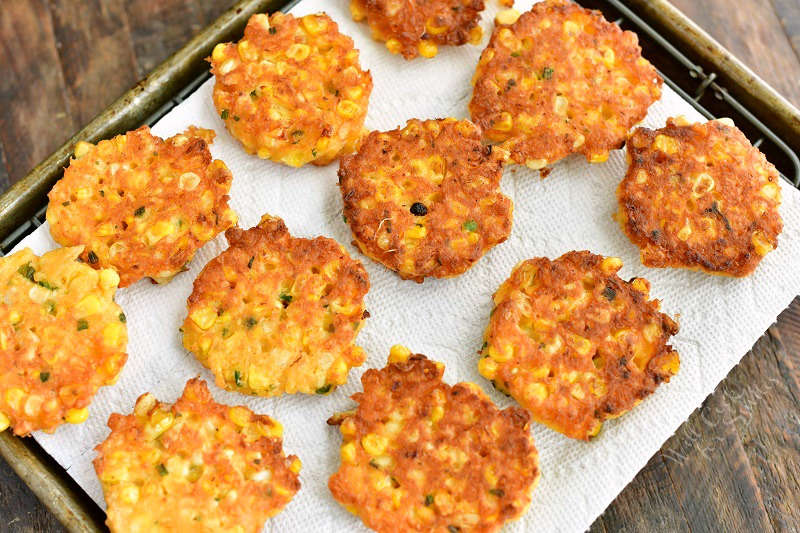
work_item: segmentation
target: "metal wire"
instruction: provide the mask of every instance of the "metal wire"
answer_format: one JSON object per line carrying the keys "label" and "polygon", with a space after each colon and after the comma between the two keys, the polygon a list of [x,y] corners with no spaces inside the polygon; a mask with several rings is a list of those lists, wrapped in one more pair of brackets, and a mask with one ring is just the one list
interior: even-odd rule
{"label": "metal wire", "polygon": [[[705,73],[701,66],[692,61],[669,41],[619,0],[604,0],[623,16],[615,21],[618,24],[629,23],[637,28],[637,34],[645,35],[686,68],[689,77],[698,81],[694,94],[690,94],[663,72],[659,71],[666,84],[709,120],[717,117],[699,101],[710,89],[718,100],[724,103],[750,123],[762,136],[752,143],[759,147],[767,139],[786,155],[794,168],[794,176],[788,177],[781,173],[781,177],[800,189],[800,158],[786,143],[716,81],[717,73]],[[45,222],[46,204],[37,214],[19,227],[0,243],[0,255],[4,255],[20,241]],[[175,107],[185,100],[207,80],[212,76],[207,71],[185,87],[174,97],[147,119],[146,123],[151,126]]]}

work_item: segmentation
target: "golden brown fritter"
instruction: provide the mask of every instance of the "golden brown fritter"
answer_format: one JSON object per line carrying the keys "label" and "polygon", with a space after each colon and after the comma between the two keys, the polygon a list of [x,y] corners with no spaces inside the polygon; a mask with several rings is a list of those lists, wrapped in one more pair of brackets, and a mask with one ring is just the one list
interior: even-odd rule
{"label": "golden brown fritter", "polygon": [[506,152],[481,145],[479,128],[469,122],[450,118],[437,120],[409,120],[404,129],[370,133],[357,153],[342,159],[339,172],[339,183],[344,203],[343,215],[351,227],[356,244],[363,253],[398,273],[403,278],[421,282],[426,277],[450,277],[462,274],[494,246],[506,240],[511,231],[513,206],[511,200],[502,194],[499,188]]}
{"label": "golden brown fritter", "polygon": [[658,311],[661,302],[649,299],[649,282],[643,278],[635,278],[628,282],[621,280],[616,274],[623,264],[618,258],[601,256],[583,251],[568,253],[553,261],[546,258],[536,258],[519,263],[494,295],[494,306],[485,336],[478,367],[480,373],[502,391],[512,396],[531,413],[534,419],[572,438],[587,440],[597,435],[606,419],[616,417],[628,411],[679,370],[679,354],[667,343],[679,326],[668,316]]}
{"label": "golden brown fritter", "polygon": [[237,216],[228,206],[228,194],[232,179],[231,173],[221,160],[213,160],[207,146],[214,138],[214,131],[190,127],[186,132],[165,140],[151,134],[147,126],[93,145],[85,142],[77,143],[73,159],[49,194],[47,217],[53,238],[62,246],[83,245],[82,260],[96,268],[114,268],[120,276],[120,287],[125,287],[147,276],[162,284],[184,269],[199,248],[218,234],[236,223]]}
{"label": "golden brown fritter", "polygon": [[0,305],[0,432],[10,426],[16,435],[26,435],[35,430],[53,431],[64,422],[79,424],[87,419],[89,402],[100,387],[114,383],[126,360],[127,332],[124,313],[113,299],[120,277],[111,269],[95,270],[77,260],[82,247],[56,249],[39,257],[26,248],[0,260],[0,291],[3,295]]}
{"label": "golden brown fritter", "polygon": [[607,161],[609,150],[622,147],[630,128],[645,117],[648,107],[660,97],[661,79],[653,67],[644,59],[635,34],[606,21],[599,12],[586,10],[568,0],[549,0],[535,4],[531,10],[519,16],[515,10],[499,12],[496,26],[488,46],[482,54],[473,80],[474,90],[469,107],[472,118],[484,131],[488,140],[504,143],[514,162],[540,170],[572,153],[581,153],[592,163]]}
{"label": "golden brown fritter", "polygon": [[682,118],[668,119],[666,127],[655,130],[640,128],[633,133],[627,145],[629,168],[617,191],[619,210],[615,217],[633,243],[639,246],[642,263],[650,267],[682,267],[731,276],[742,277],[751,274],[763,257],[777,246],[777,239],[782,229],[782,222],[778,209],[781,197],[778,172],[732,123],[727,119],[691,124]]}
{"label": "golden brown fritter", "polygon": [[334,387],[345,383],[350,368],[362,364],[365,358],[363,350],[353,344],[367,314],[362,301],[369,288],[368,276],[361,263],[351,258],[339,243],[326,237],[308,239],[292,237],[281,219],[265,215],[259,225],[248,230],[233,228],[226,232],[230,247],[208,263],[194,283],[194,289],[188,300],[188,315],[183,326],[183,345],[215,374],[218,386],[229,390],[264,396],[272,396],[284,393],[327,393]]}
{"label": "golden brown fritter", "polygon": [[372,88],[371,73],[360,68],[358,50],[354,49],[352,39],[338,32],[338,25],[324,13],[296,18],[289,14],[277,12],[271,15],[257,14],[250,18],[241,41],[237,43],[220,43],[214,49],[210,60],[216,81],[213,93],[214,104],[232,135],[241,142],[247,152],[297,168],[309,162],[324,165],[355,149],[363,134],[363,125]]}
{"label": "golden brown fritter", "polygon": [[298,476],[301,465],[299,459],[293,455],[286,457],[282,449],[282,426],[268,416],[255,414],[246,407],[221,405],[214,401],[205,382],[194,378],[188,381],[181,398],[173,405],[161,404],[150,392],[140,396],[131,415],[112,414],[108,422],[112,432],[96,449],[98,453],[94,465],[102,485],[107,506],[107,524],[112,532],[236,531],[257,533],[261,531],[267,519],[279,513],[300,488]]}
{"label": "golden brown fritter", "polygon": [[405,59],[411,59],[419,55],[430,58],[438,54],[438,45],[462,45],[466,43],[478,44],[482,37],[482,30],[479,24],[481,11],[485,8],[484,0],[351,0],[350,9],[353,19],[357,21],[365,20],[370,27],[374,39],[385,42],[387,49],[394,54],[400,53]]}
{"label": "golden brown fritter", "polygon": [[400,531],[434,531],[439,532],[498,531],[504,523],[522,516],[531,501],[531,493],[539,478],[538,455],[529,430],[529,416],[524,410],[512,407],[500,411],[474,383],[461,383],[451,386],[442,382],[444,366],[400,346],[393,346],[386,368],[368,370],[362,377],[363,392],[353,395],[359,408],[330,418],[328,424],[339,424],[343,438],[340,469],[329,479],[329,487],[336,500],[363,520],[367,526],[379,532]]}

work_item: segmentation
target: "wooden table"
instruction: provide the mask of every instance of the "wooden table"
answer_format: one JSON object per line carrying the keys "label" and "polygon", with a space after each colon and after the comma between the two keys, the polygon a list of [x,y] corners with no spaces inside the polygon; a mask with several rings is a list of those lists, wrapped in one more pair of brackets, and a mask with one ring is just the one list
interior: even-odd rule
{"label": "wooden table", "polygon": [[[717,390],[662,448],[592,527],[592,531],[664,531],[691,530],[740,531],[800,530],[800,323],[800,297],[781,316]],[[0,190],[5,190],[89,120],[233,2],[229,0],[85,0],[79,9],[77,0],[22,0],[2,2],[0,15]],[[729,0],[673,0],[682,9],[794,103],[800,106],[800,0],[738,0],[735,9]],[[0,458],[0,531],[61,531],[61,527]]]}

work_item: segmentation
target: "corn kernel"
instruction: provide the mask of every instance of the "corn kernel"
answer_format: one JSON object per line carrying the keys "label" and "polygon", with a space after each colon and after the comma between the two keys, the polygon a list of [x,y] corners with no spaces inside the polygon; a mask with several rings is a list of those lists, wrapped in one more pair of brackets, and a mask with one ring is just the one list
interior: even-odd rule
{"label": "corn kernel", "polygon": [[427,32],[431,35],[439,35],[444,33],[447,29],[447,25],[436,26],[435,22],[433,18],[429,18],[426,22],[426,28]]}
{"label": "corn kernel", "polygon": [[174,227],[171,222],[162,220],[153,225],[147,232],[146,236],[149,245],[155,244],[174,231]]}
{"label": "corn kernel", "polygon": [[124,488],[123,488],[120,494],[121,498],[125,503],[130,504],[135,504],[139,499],[140,490],[134,485],[128,485]]}
{"label": "corn kernel", "polygon": [[218,315],[217,311],[211,307],[206,307],[197,309],[190,314],[189,317],[201,330],[208,330],[215,323]]}
{"label": "corn kernel", "polygon": [[687,218],[683,227],[678,231],[677,236],[680,240],[687,241],[689,238],[692,233],[692,229],[691,224]]}
{"label": "corn kernel", "polygon": [[760,193],[764,198],[776,201],[780,201],[780,190],[779,186],[775,183],[770,182],[761,187]]}
{"label": "corn kernel", "polygon": [[587,160],[591,163],[602,163],[608,160],[609,156],[609,152],[599,152],[591,154]]}
{"label": "corn kernel", "polygon": [[548,161],[545,159],[529,159],[525,161],[525,166],[533,170],[539,170],[543,168],[547,165]]}
{"label": "corn kernel", "polygon": [[492,379],[495,377],[498,365],[496,361],[489,357],[485,357],[480,359],[478,365],[478,369],[480,374],[488,379]]}
{"label": "corn kernel", "polygon": [[298,475],[302,467],[302,463],[299,458],[295,458],[290,465],[289,469],[294,473]]}
{"label": "corn kernel", "polygon": [[192,172],[188,172],[182,174],[179,178],[179,186],[181,189],[190,191],[195,189],[200,182],[200,177],[196,173]]}
{"label": "corn kernel", "polygon": [[642,278],[634,278],[631,282],[631,286],[636,290],[647,295],[649,292],[649,283],[646,279]]}
{"label": "corn kernel", "polygon": [[259,422],[257,426],[259,433],[266,437],[277,438],[281,438],[283,435],[283,426],[278,422],[273,419],[271,424],[267,424]]}
{"label": "corn kernel", "polygon": [[493,345],[488,347],[487,354],[494,360],[499,363],[503,363],[508,361],[512,359],[513,355],[513,346],[510,344],[505,344],[501,350],[497,350]]}
{"label": "corn kernel", "polygon": [[507,132],[511,130],[513,125],[513,119],[510,113],[506,112],[501,112],[499,118],[492,123],[492,129],[499,131]]}
{"label": "corn kernel", "polygon": [[306,31],[310,34],[315,35],[320,33],[324,31],[327,27],[327,23],[324,18],[314,15],[308,15],[301,18],[301,23]]}
{"label": "corn kernel", "polygon": [[388,362],[391,363],[399,363],[407,361],[411,354],[411,352],[407,347],[398,344],[391,347]]}
{"label": "corn kernel", "polygon": [[397,54],[401,51],[402,47],[401,43],[396,39],[390,39],[386,41],[385,45],[389,52],[393,54]]}
{"label": "corn kernel", "polygon": [[621,259],[617,257],[607,257],[602,260],[601,265],[601,269],[604,273],[608,275],[612,274],[616,272],[621,268],[623,264]]}
{"label": "corn kernel", "polygon": [[172,425],[174,421],[174,416],[171,412],[160,410],[156,410],[151,416],[152,429],[155,435],[156,436],[160,435],[169,429]]}
{"label": "corn kernel", "polygon": [[362,446],[370,455],[375,456],[383,454],[388,444],[388,439],[380,435],[372,433],[373,434],[368,434],[362,438],[361,442]]}
{"label": "corn kernel", "polygon": [[67,423],[74,424],[79,424],[84,422],[88,417],[89,412],[87,407],[82,408],[75,408],[69,409],[66,413],[64,418]]}
{"label": "corn kernel", "polygon": [[247,408],[240,406],[236,406],[228,409],[228,416],[237,426],[244,427],[250,423],[251,419],[251,412]]}
{"label": "corn kernel", "polygon": [[432,409],[431,414],[431,421],[435,423],[442,419],[444,415],[444,409],[441,405],[437,405]]}
{"label": "corn kernel", "polygon": [[676,139],[662,134],[658,134],[653,143],[653,148],[668,154],[672,154],[677,153],[680,147],[679,143]]}
{"label": "corn kernel", "polygon": [[578,24],[570,20],[566,20],[563,25],[563,31],[568,34],[577,34],[580,29]]}
{"label": "corn kernel", "polygon": [[227,43],[218,43],[214,48],[212,52],[212,59],[217,62],[221,62],[225,58],[225,54]]}
{"label": "corn kernel", "polygon": [[105,290],[118,287],[120,279],[116,271],[112,269],[104,269],[99,272],[99,279],[100,287]]}
{"label": "corn kernel", "polygon": [[773,245],[769,242],[764,234],[759,231],[753,233],[751,238],[751,242],[755,250],[759,255],[763,256],[765,255],[774,249]]}
{"label": "corn kernel", "polygon": [[341,116],[345,118],[352,118],[356,116],[361,110],[360,106],[354,102],[350,100],[341,100],[337,106],[337,113]]}
{"label": "corn kernel", "polygon": [[354,463],[356,458],[356,450],[354,442],[350,442],[344,445],[343,445],[340,451],[342,461],[349,463]]}
{"label": "corn kernel", "polygon": [[557,95],[554,99],[553,104],[553,110],[557,115],[566,116],[569,102],[567,98],[561,95]]}
{"label": "corn kernel", "polygon": [[424,57],[429,58],[435,57],[438,53],[438,46],[434,42],[427,40],[421,40],[418,45],[419,54]]}
{"label": "corn kernel", "polygon": [[714,179],[710,175],[706,173],[700,173],[694,178],[694,182],[692,190],[694,196],[699,197],[704,195],[710,192],[714,189],[715,183]]}
{"label": "corn kernel", "polygon": [[76,309],[80,315],[90,315],[98,313],[101,309],[101,303],[97,296],[90,294],[81,299],[76,305]]}
{"label": "corn kernel", "polygon": [[87,142],[83,141],[79,141],[75,146],[74,153],[75,158],[80,158],[87,154],[93,145]]}
{"label": "corn kernel", "polygon": [[407,230],[405,234],[406,237],[412,239],[421,239],[425,237],[427,232],[426,228],[423,226],[414,225]]}
{"label": "corn kernel", "polygon": [[0,432],[4,431],[10,426],[10,422],[11,422],[8,416],[1,412],[0,413]]}
{"label": "corn kernel", "polygon": [[309,55],[311,50],[308,45],[299,43],[295,43],[289,47],[286,53],[287,57],[288,57],[298,62],[305,60]]}
{"label": "corn kernel", "polygon": [[15,310],[9,314],[9,320],[12,325],[18,324],[22,319],[22,314]]}
{"label": "corn kernel", "polygon": [[125,334],[124,326],[117,320],[106,325],[103,330],[103,338],[104,342],[107,346],[114,347],[121,345],[124,340]]}
{"label": "corn kernel", "polygon": [[7,390],[5,396],[6,402],[13,410],[18,411],[21,409],[21,403],[25,396],[25,392],[21,388],[14,387]]}
{"label": "corn kernel", "polygon": [[518,20],[520,16],[520,12],[513,8],[508,9],[504,10],[498,12],[495,17],[495,24],[500,25],[510,25],[514,23]]}
{"label": "corn kernel", "polygon": [[542,401],[548,397],[548,393],[547,389],[545,385],[540,383],[531,383],[526,389],[526,397],[537,400]]}

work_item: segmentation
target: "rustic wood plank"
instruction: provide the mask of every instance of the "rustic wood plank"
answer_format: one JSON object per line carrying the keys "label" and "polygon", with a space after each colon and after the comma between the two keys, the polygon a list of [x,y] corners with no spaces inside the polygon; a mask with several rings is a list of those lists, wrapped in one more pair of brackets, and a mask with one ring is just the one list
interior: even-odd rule
{"label": "rustic wood plank", "polygon": [[800,511],[795,502],[800,489],[800,391],[798,387],[800,356],[800,298],[798,298],[782,317],[756,345],[751,355],[736,368],[724,383],[725,394],[732,411],[732,419],[742,440],[755,479],[762,495],[765,507],[774,529],[784,531],[800,531]]}
{"label": "rustic wood plank", "polygon": [[50,4],[54,33],[67,89],[67,95],[72,115],[79,125],[85,124],[115,100],[138,80],[137,67],[129,32],[124,0],[85,0],[80,9],[75,9],[74,0],[51,0]]}
{"label": "rustic wood plank", "polygon": [[[780,20],[769,2],[762,0],[739,0],[733,3],[728,0],[672,0],[673,4],[685,13],[758,74],[796,105],[800,105],[800,85],[798,81],[800,62],[787,36],[782,30]],[[797,0],[786,0],[786,3],[793,2]]]}
{"label": "rustic wood plank", "polygon": [[773,8],[778,16],[784,33],[786,34],[794,50],[797,57],[800,58],[800,3],[796,0],[771,0]]}
{"label": "rustic wood plank", "polygon": [[198,2],[194,0],[163,0],[158,2],[150,0],[135,0],[126,4],[132,39],[138,63],[140,77],[145,75],[177,49],[212,20],[215,13],[220,13],[235,3],[230,0],[211,2]]}
{"label": "rustic wood plank", "polygon": [[681,508],[692,531],[772,531],[772,527],[748,458],[733,422],[731,410],[727,403],[722,385],[663,447],[660,453],[676,491],[676,504]]}
{"label": "rustic wood plank", "polygon": [[44,508],[24,482],[20,480],[4,460],[0,457],[0,532],[15,533],[61,532],[65,531],[52,514]]}
{"label": "rustic wood plank", "polygon": [[603,514],[595,522],[589,530],[593,533],[625,531],[630,532],[642,532],[661,531],[668,532],[689,530],[690,526],[680,508],[676,505],[677,495],[662,455],[657,453],[637,475],[634,481],[625,488]]}
{"label": "rustic wood plank", "polygon": [[62,143],[79,125],[72,115],[64,94],[65,85],[53,35],[49,11],[44,0],[4,2],[0,14],[0,54],[3,66],[0,78],[0,101],[3,105],[3,111],[0,115],[0,137],[7,162],[8,173],[12,182],[20,178]]}

